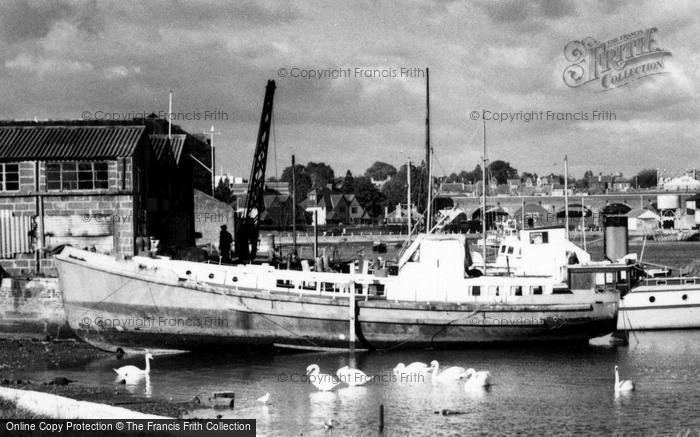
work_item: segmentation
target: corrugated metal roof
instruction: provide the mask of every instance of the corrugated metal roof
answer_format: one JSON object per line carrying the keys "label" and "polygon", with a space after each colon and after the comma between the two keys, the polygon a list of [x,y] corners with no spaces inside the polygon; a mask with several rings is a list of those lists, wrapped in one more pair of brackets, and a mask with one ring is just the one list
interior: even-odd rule
{"label": "corrugated metal roof", "polygon": [[[187,136],[186,134],[172,134],[170,140],[170,147],[176,163],[179,164],[184,148],[184,146]],[[160,159],[164,150],[165,146],[168,142],[168,134],[152,134],[148,136],[153,145],[156,156]]]}
{"label": "corrugated metal roof", "polygon": [[38,126],[0,126],[0,161],[42,160],[55,159],[99,159],[132,156],[145,131],[145,126],[128,125],[124,126],[71,126],[42,125]]}

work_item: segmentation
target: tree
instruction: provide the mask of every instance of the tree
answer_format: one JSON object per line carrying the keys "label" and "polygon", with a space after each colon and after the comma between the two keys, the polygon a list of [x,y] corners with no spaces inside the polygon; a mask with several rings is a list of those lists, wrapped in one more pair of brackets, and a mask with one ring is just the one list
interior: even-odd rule
{"label": "tree", "polygon": [[632,180],[631,184],[637,185],[641,188],[645,188],[656,187],[658,183],[657,176],[657,170],[653,169],[646,169],[639,172]]}
{"label": "tree", "polygon": [[318,163],[313,162],[309,162],[306,167],[306,172],[310,177],[312,182],[313,188],[318,188],[325,187],[328,183],[332,183],[335,178],[333,169],[329,166],[322,162]]}
{"label": "tree", "polygon": [[233,204],[236,199],[230,187],[230,181],[227,176],[226,178],[220,179],[215,189],[214,193],[214,197],[219,200],[228,204]]}
{"label": "tree", "polygon": [[462,182],[467,183],[476,183],[482,179],[482,171],[481,166],[477,164],[474,170],[470,172],[462,170],[459,174],[459,176]]}
{"label": "tree", "polygon": [[386,203],[386,197],[382,192],[378,190],[369,177],[359,177],[354,179],[354,192],[358,201],[371,217],[374,218],[381,216],[384,207]]}
{"label": "tree", "polygon": [[354,187],[355,180],[350,170],[348,170],[343,181],[340,189],[342,193],[346,194],[350,194],[355,192]]}
{"label": "tree", "polygon": [[365,172],[364,176],[375,180],[376,181],[383,181],[387,179],[387,177],[394,177],[397,173],[396,168],[390,164],[384,162],[376,161]]}
{"label": "tree", "polygon": [[292,187],[292,167],[290,166],[285,168],[279,180],[289,183],[289,192],[294,193],[296,202],[300,202],[306,198],[308,193],[312,187],[311,177],[307,173],[306,167],[296,163],[294,172],[295,184],[295,188]]}
{"label": "tree", "polygon": [[[383,186],[382,192],[386,197],[389,208],[392,209],[398,204],[405,204],[407,200],[407,165],[403,165],[394,177]],[[427,172],[423,171],[423,167],[417,167],[411,164],[411,200],[412,204],[417,206],[419,211],[423,211],[426,207],[427,199],[426,195],[428,178],[427,177]]]}
{"label": "tree", "polygon": [[458,174],[453,172],[446,178],[445,182],[448,183],[454,183],[461,182],[461,180]]}
{"label": "tree", "polygon": [[508,179],[513,179],[518,177],[518,171],[510,166],[510,163],[501,160],[497,160],[488,165],[488,170],[492,176],[496,177],[499,184],[506,184]]}

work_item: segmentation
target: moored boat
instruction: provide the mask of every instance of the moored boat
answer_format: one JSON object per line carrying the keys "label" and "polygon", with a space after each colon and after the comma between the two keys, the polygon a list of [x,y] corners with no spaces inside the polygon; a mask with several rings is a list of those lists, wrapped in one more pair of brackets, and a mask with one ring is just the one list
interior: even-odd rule
{"label": "moored boat", "polygon": [[248,345],[267,346],[282,344],[306,348],[347,347],[355,337],[358,347],[370,349],[419,346],[460,347],[474,344],[560,342],[584,341],[615,330],[620,289],[617,285],[601,288],[592,280],[580,280],[581,275],[593,279],[604,266],[573,266],[567,281],[562,282],[549,275],[495,275],[469,276],[471,263],[468,245],[463,235],[420,235],[399,259],[398,274],[390,276],[384,268],[348,273],[285,270],[266,265],[243,265],[231,266],[139,257],[124,260],[68,247],[56,258],[68,323],[82,339],[104,348],[123,347],[191,350],[226,345]]}

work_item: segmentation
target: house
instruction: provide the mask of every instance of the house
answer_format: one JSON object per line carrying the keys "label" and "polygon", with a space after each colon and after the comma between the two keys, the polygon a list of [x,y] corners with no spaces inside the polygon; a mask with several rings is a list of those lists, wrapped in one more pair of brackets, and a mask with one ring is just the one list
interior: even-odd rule
{"label": "house", "polygon": [[361,205],[354,194],[345,194],[344,196],[348,204],[349,209],[349,213],[350,223],[355,223],[368,222],[372,220],[369,215]]}
{"label": "house", "polygon": [[363,222],[371,220],[368,214],[362,207],[354,194],[344,194],[333,191],[327,187],[312,189],[307,195],[307,197],[303,204],[304,210],[310,213],[313,221],[313,214],[318,214],[318,225],[337,224],[346,224]]}
{"label": "house", "polygon": [[535,227],[544,222],[548,222],[551,220],[552,214],[539,204],[527,203],[513,213],[513,217],[520,222],[524,220],[525,227]]}
{"label": "house", "polygon": [[612,190],[616,192],[627,192],[631,188],[631,184],[629,180],[622,177],[615,177],[612,183]]}
{"label": "house", "polygon": [[625,214],[628,218],[628,230],[631,235],[648,235],[653,233],[661,227],[661,219],[659,215],[652,211],[647,209],[634,209]]}
{"label": "house", "polygon": [[663,183],[662,189],[666,191],[695,191],[700,190],[700,180],[695,179],[693,176],[687,174],[667,181]]}
{"label": "house", "polygon": [[136,119],[119,122],[91,121],[0,122],[0,230],[0,266],[10,274],[25,275],[36,273],[54,275],[52,252],[67,244],[117,256],[131,256],[150,249],[151,239],[159,240],[158,248],[171,250],[194,245],[193,201],[193,178],[189,146],[196,144],[179,127],[173,126],[174,133],[183,137],[165,139],[151,136],[160,134],[166,121],[157,119]]}

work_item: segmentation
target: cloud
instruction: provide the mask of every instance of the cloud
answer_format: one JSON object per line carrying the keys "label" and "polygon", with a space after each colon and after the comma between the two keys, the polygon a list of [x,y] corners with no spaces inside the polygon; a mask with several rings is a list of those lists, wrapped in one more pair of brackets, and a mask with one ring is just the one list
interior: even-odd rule
{"label": "cloud", "polygon": [[5,67],[12,72],[26,73],[35,74],[41,76],[61,76],[77,74],[88,72],[94,69],[93,65],[89,62],[73,61],[64,59],[52,58],[46,58],[25,54],[20,54],[15,58],[5,62]]}

